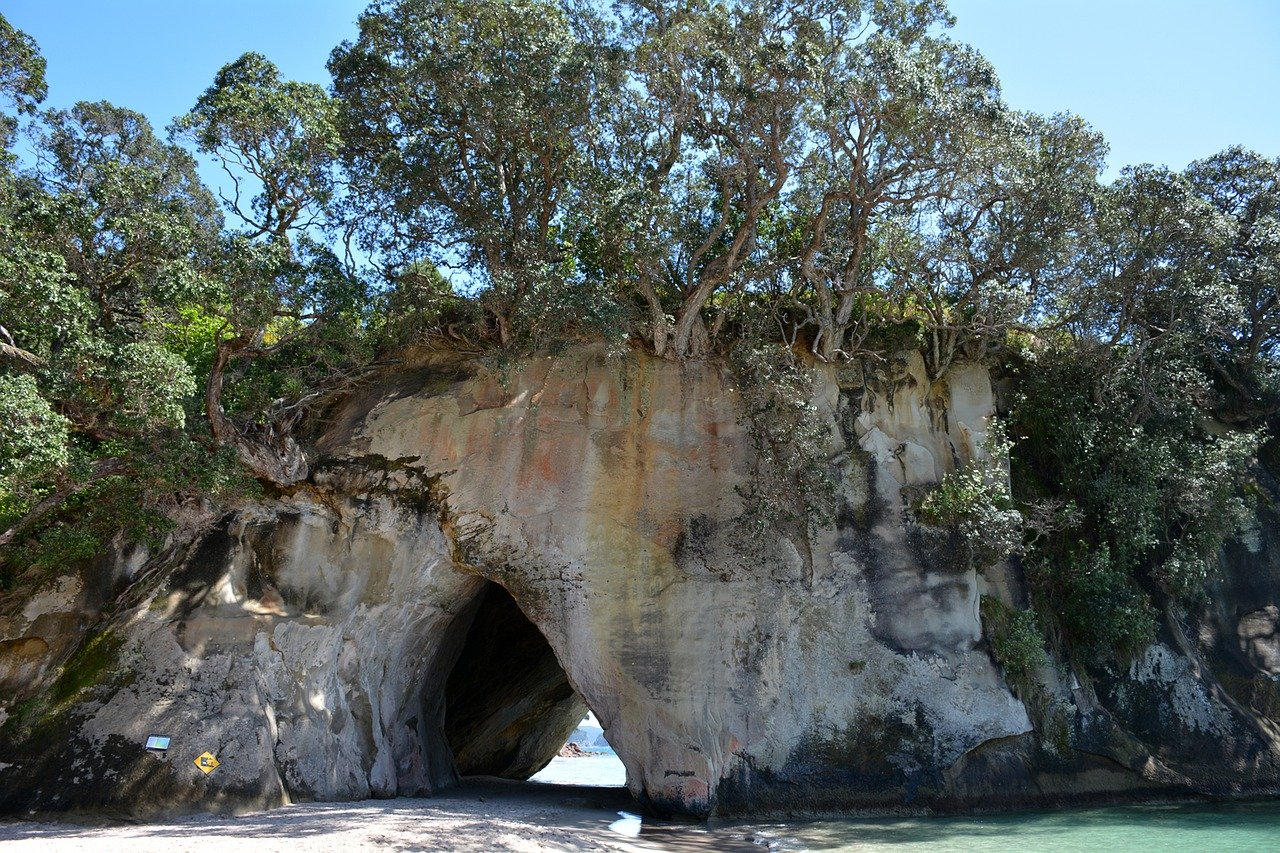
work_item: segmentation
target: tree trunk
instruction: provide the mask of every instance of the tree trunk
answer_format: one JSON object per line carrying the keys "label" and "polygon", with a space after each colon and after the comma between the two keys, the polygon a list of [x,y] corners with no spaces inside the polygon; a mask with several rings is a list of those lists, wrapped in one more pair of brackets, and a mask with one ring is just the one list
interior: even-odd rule
{"label": "tree trunk", "polygon": [[226,416],[221,400],[224,382],[225,370],[237,353],[247,347],[249,341],[242,336],[226,341],[218,341],[215,357],[206,381],[205,396],[206,413],[214,440],[220,447],[227,444],[238,431]]}
{"label": "tree trunk", "polygon": [[500,311],[493,311],[498,328],[500,345],[504,348],[509,347],[513,339],[513,335],[510,322],[505,313]]}
{"label": "tree trunk", "polygon": [[719,283],[712,279],[704,279],[684,301],[677,314],[672,343],[673,354],[680,359],[705,355],[709,346],[709,338],[701,310]]}
{"label": "tree trunk", "polygon": [[244,435],[226,415],[221,401],[226,368],[237,355],[248,347],[251,340],[243,335],[232,340],[219,342],[215,358],[206,383],[205,395],[206,411],[214,441],[217,445],[234,447],[240,460],[258,478],[282,487],[291,486],[309,477],[309,467],[302,449],[287,431],[278,431],[270,424],[265,429],[260,441]]}
{"label": "tree trunk", "polygon": [[670,327],[660,299],[649,278],[642,275],[638,284],[638,288],[645,300],[650,313],[651,335],[655,356],[664,357],[666,353],[670,334]]}

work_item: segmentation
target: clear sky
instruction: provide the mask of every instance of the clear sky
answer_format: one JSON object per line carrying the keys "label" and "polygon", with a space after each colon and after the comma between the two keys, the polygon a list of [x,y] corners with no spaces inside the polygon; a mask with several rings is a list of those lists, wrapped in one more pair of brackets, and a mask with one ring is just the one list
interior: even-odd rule
{"label": "clear sky", "polygon": [[[978,47],[996,66],[1010,105],[1045,112],[1069,110],[1080,114],[1109,139],[1112,168],[1148,161],[1178,167],[1238,142],[1272,157],[1280,156],[1280,0],[951,0],[958,22],[953,35]],[[105,99],[144,112],[160,129],[191,106],[222,65],[251,49],[265,54],[294,79],[328,83],[324,65],[331,47],[355,34],[354,19],[367,3],[358,0],[2,0],[0,8],[13,25],[35,37],[49,63],[50,106],[66,106],[77,100]]]}
{"label": "clear sky", "polygon": [[977,47],[992,62],[1001,79],[1006,100],[1015,107],[1043,112],[1069,111],[1081,115],[1109,140],[1112,169],[1145,161],[1177,168],[1237,143],[1272,157],[1280,157],[1280,0],[950,0],[957,23],[952,35]]}

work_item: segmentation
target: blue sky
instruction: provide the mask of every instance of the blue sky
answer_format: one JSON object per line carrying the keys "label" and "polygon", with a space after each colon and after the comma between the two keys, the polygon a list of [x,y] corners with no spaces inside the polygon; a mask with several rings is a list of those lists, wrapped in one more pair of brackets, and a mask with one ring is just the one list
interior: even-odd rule
{"label": "blue sky", "polygon": [[[1070,110],[1083,116],[1110,141],[1112,170],[1129,163],[1152,162],[1178,167],[1238,142],[1273,157],[1280,156],[1280,0],[952,0],[956,38],[974,44],[994,63],[1012,106],[1046,112]],[[193,104],[220,67],[249,49],[264,53],[295,79],[328,83],[324,65],[331,47],[355,34],[354,20],[367,2],[356,0],[5,0],[2,11],[12,24],[35,37],[49,62],[50,106],[66,106],[75,101],[106,99],[143,112],[160,128]]]}
{"label": "blue sky", "polygon": [[1006,100],[1015,107],[1043,112],[1070,111],[1079,114],[1105,135],[1111,147],[1110,167],[1149,162],[1178,168],[1234,144],[1243,144],[1271,157],[1280,157],[1280,0],[952,0],[950,5],[957,21],[953,36],[976,46],[994,64],[1002,82]]}

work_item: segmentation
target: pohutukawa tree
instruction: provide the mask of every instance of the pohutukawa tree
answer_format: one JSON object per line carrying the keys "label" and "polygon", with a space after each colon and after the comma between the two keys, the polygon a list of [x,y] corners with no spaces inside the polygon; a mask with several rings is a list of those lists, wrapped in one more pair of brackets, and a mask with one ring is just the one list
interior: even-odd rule
{"label": "pohutukawa tree", "polygon": [[[1011,329],[1029,330],[1038,305],[1078,281],[1078,264],[1089,234],[1088,219],[1098,200],[1097,177],[1105,150],[1102,140],[1073,115],[1051,117],[1007,114],[984,142],[974,142],[974,157],[948,194],[924,201],[911,224],[915,240],[896,240],[884,250],[887,286],[883,301],[892,313],[873,317],[879,323],[912,316],[922,329],[922,353],[932,376],[941,377],[958,357],[981,362],[1002,347]],[[1053,323],[1040,316],[1038,327],[1047,330]]]}
{"label": "pohutukawa tree", "polygon": [[1228,290],[1230,310],[1218,316],[1222,322],[1213,332],[1212,343],[1207,349],[1216,380],[1225,385],[1241,404],[1232,417],[1252,420],[1280,409],[1280,378],[1276,366],[1280,337],[1280,158],[1272,159],[1234,146],[1214,156],[1191,164],[1184,174],[1196,192],[1226,218],[1224,241],[1213,263],[1214,272]]}
{"label": "pohutukawa tree", "polygon": [[380,250],[397,269],[423,258],[460,270],[480,296],[503,347],[522,337],[522,313],[580,281],[573,261],[574,235],[568,231],[566,209],[600,134],[603,90],[608,88],[609,51],[581,37],[594,25],[586,8],[571,9],[552,0],[399,0],[374,4],[359,18],[360,38],[335,49],[330,62],[335,92],[342,104],[346,163],[352,174],[352,198],[371,248]]}
{"label": "pohutukawa tree", "polygon": [[[205,273],[223,223],[215,201],[200,182],[190,152],[157,138],[144,116],[106,103],[83,103],[39,116],[32,129],[36,162],[27,170],[7,158],[0,176],[3,217],[0,221],[0,310],[7,339],[20,354],[0,362],[0,408],[17,428],[4,430],[0,442],[0,517],[4,522],[0,545],[15,545],[0,558],[0,586],[25,567],[54,565],[99,554],[104,542],[121,533],[139,542],[166,524],[163,510],[195,494],[216,494],[219,468],[186,415],[199,378],[195,369],[171,344],[171,330],[183,322],[181,307],[200,299],[210,284]],[[76,508],[70,518],[60,515],[68,504]]]}
{"label": "pohutukawa tree", "polygon": [[[15,28],[0,14],[0,106],[11,109],[21,115],[32,115],[48,93],[45,78],[46,64],[33,39],[25,33]],[[0,144],[7,148],[17,124],[14,116],[0,114]]]}
{"label": "pohutukawa tree", "polygon": [[323,224],[334,199],[337,157],[340,147],[337,106],[320,85],[283,80],[276,66],[260,54],[249,52],[222,68],[190,112],[176,120],[172,129],[178,137],[194,142],[199,151],[216,157],[231,184],[231,195],[222,194],[224,203],[239,217],[249,239],[268,237],[287,241],[293,233]]}
{"label": "pohutukawa tree", "polygon": [[[31,37],[16,29],[0,14],[0,108],[11,110],[15,115],[0,113],[0,247],[0,280],[16,281],[25,276],[20,267],[31,260],[22,249],[23,242],[14,227],[19,199],[19,181],[12,169],[14,157],[9,151],[18,123],[18,116],[33,115],[48,91],[44,78],[46,65]],[[0,359],[15,359],[31,363],[39,360],[17,345],[11,331],[0,322]],[[9,295],[0,290],[0,318],[11,310]]]}
{"label": "pohutukawa tree", "polygon": [[[213,351],[204,385],[205,410],[215,442],[236,448],[243,462],[262,479],[281,484],[293,483],[307,476],[306,458],[289,432],[302,410],[298,398],[310,398],[306,384],[330,385],[341,380],[316,357],[356,321],[364,300],[363,285],[315,235],[332,222],[337,157],[340,149],[337,107],[320,86],[283,80],[277,68],[260,54],[248,53],[219,71],[212,86],[199,98],[193,110],[176,121],[172,131],[221,163],[233,189],[223,201],[238,218],[241,228],[225,237],[208,270],[211,287],[196,304],[209,323]],[[295,393],[242,407],[247,416],[240,421],[228,416],[223,400],[228,373],[235,370],[242,385],[255,360],[271,361],[270,371],[294,374]],[[291,348],[294,360],[310,361],[314,364],[280,364]]]}
{"label": "pohutukawa tree", "polygon": [[790,201],[795,219],[798,303],[815,327],[812,352],[827,362],[860,351],[859,340],[895,301],[886,291],[902,286],[886,266],[886,254],[900,238],[917,236],[911,229],[926,202],[950,199],[979,158],[978,151],[1004,117],[997,82],[988,64],[973,50],[934,33],[951,23],[941,3],[843,4],[836,4],[824,25],[818,73],[813,85],[807,128],[812,146]]}
{"label": "pohutukawa tree", "polygon": [[705,312],[719,291],[748,285],[744,270],[758,250],[761,222],[776,215],[783,192],[806,148],[801,129],[821,33],[811,11],[803,5],[767,0],[730,4],[707,2],[637,2],[624,3],[630,71],[610,133],[624,213],[614,218],[628,221],[617,255],[648,307],[649,331],[654,351],[681,358],[705,354],[727,315],[717,309],[709,329]]}
{"label": "pohutukawa tree", "polygon": [[906,320],[921,326],[926,360],[934,375],[940,375],[962,347],[971,357],[1002,337],[1010,324],[1024,317],[1043,278],[1063,268],[1071,232],[1083,214],[1106,148],[1080,121],[1066,116],[1050,119],[1014,114],[1002,104],[995,72],[977,52],[940,34],[950,19],[941,3],[871,5],[866,11],[845,5],[823,19],[824,38],[806,121],[807,156],[787,203],[791,234],[774,255],[796,257],[791,298],[812,328],[811,352],[823,361],[876,355],[875,346],[863,346],[869,332]]}

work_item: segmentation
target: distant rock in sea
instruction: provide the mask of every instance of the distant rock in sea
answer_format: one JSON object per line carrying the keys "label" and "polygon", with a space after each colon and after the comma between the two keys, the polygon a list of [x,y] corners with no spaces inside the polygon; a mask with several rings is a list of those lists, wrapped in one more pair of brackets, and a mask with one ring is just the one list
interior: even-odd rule
{"label": "distant rock in sea", "polygon": [[602,728],[594,724],[595,720],[594,715],[589,715],[570,735],[566,746],[572,745],[578,747],[583,751],[604,751],[613,752],[612,747],[605,738]]}

